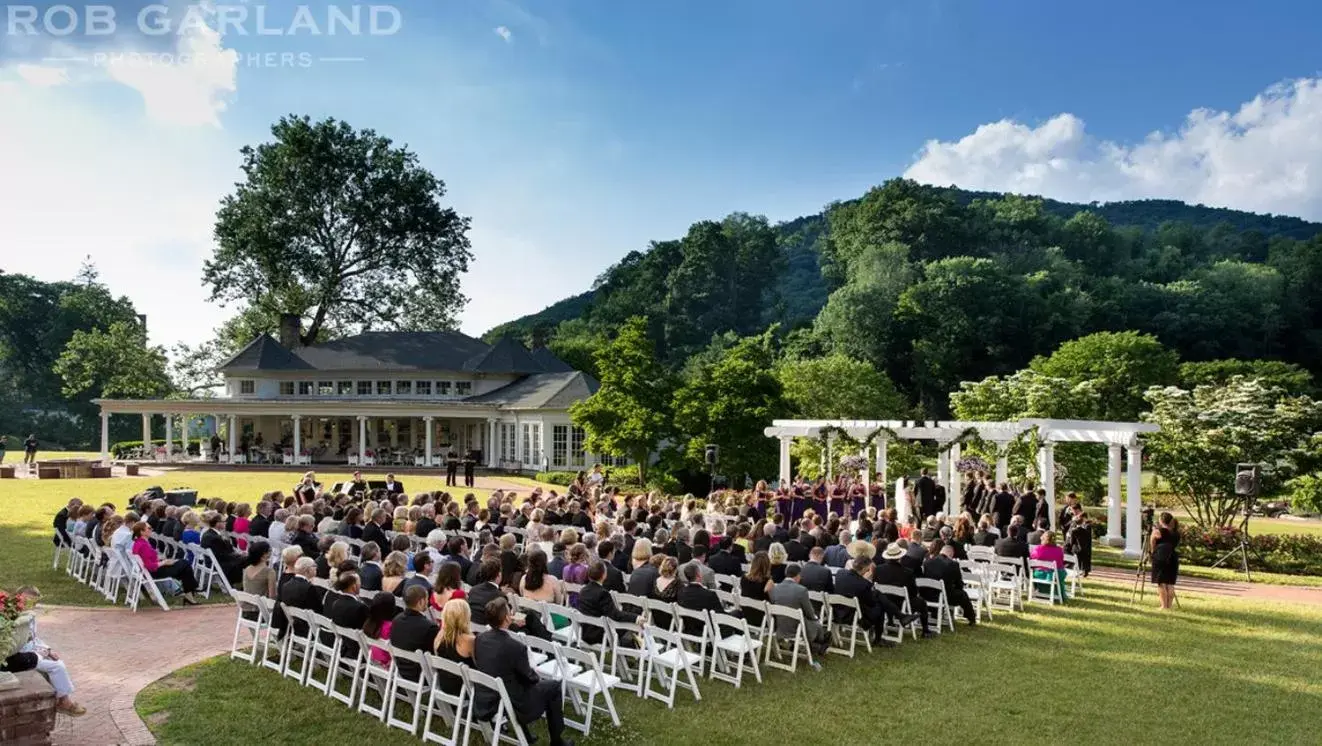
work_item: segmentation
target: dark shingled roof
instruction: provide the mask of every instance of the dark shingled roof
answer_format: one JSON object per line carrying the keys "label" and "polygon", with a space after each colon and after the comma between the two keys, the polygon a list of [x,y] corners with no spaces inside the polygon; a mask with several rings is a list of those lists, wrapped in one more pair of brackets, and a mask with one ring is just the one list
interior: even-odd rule
{"label": "dark shingled roof", "polygon": [[462,370],[481,373],[512,373],[527,374],[545,372],[541,364],[519,343],[511,337],[504,337],[486,351],[469,359],[463,366]]}
{"label": "dark shingled roof", "polygon": [[593,378],[581,371],[560,372],[533,374],[500,389],[484,394],[467,398],[466,402],[495,404],[516,409],[566,409],[576,401],[586,398],[596,392],[601,384]]}
{"label": "dark shingled roof", "polygon": [[536,348],[531,351],[532,358],[539,363],[544,371],[549,372],[570,372],[575,370],[574,368],[560,359],[545,346]]}
{"label": "dark shingled roof", "polygon": [[311,370],[312,366],[280,344],[268,334],[263,333],[252,341],[228,361],[221,366],[221,370]]}

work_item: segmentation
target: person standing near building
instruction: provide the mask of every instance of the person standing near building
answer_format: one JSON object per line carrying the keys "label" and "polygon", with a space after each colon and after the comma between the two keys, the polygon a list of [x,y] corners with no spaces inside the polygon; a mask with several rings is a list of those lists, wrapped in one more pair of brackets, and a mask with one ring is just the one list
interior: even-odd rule
{"label": "person standing near building", "polygon": [[[457,486],[457,474],[459,463],[459,459],[457,454],[452,447],[448,452],[446,458],[446,486]],[[467,466],[465,472],[467,480]]]}
{"label": "person standing near building", "polygon": [[477,452],[473,450],[469,450],[466,455],[463,462],[465,487],[474,487],[474,478],[475,468],[477,461]]}
{"label": "person standing near building", "polygon": [[24,463],[29,464],[35,463],[38,444],[35,434],[29,434],[28,438],[24,441],[25,458]]}

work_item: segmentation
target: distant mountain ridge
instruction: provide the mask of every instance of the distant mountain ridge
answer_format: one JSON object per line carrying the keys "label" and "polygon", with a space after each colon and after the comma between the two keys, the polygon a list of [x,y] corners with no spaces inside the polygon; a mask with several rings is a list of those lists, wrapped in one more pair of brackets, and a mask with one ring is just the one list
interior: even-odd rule
{"label": "distant mountain ridge", "polygon": [[[1291,216],[1254,213],[1226,208],[1192,205],[1175,200],[1151,199],[1088,204],[1065,202],[1043,197],[1032,197],[1041,200],[1046,213],[1065,219],[1085,210],[1095,213],[1117,228],[1126,227],[1151,233],[1164,223],[1179,222],[1204,230],[1223,225],[1237,232],[1257,232],[1268,238],[1279,236],[1305,241],[1322,232],[1322,224]],[[827,206],[822,212],[785,221],[775,226],[786,263],[779,279],[779,308],[767,309],[768,319],[793,324],[813,318],[825,303],[829,290],[821,275],[819,243],[827,232]],[[540,311],[501,324],[482,336],[489,343],[508,335],[530,339],[546,333],[560,323],[581,317],[592,306],[597,290],[590,289],[559,301]],[[1006,193],[963,190],[951,187],[942,190],[962,204],[1005,197]]]}

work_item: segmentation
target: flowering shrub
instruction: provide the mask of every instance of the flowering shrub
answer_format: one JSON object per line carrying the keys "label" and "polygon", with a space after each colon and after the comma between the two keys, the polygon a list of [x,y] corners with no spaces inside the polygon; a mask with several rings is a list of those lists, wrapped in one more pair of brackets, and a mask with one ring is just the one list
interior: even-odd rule
{"label": "flowering shrub", "polygon": [[985,460],[975,456],[961,459],[955,465],[956,471],[963,473],[974,473],[978,472],[989,473],[991,469]]}
{"label": "flowering shrub", "polygon": [[0,659],[6,658],[14,653],[14,633],[16,620],[26,611],[26,601],[23,597],[15,595],[0,589]]}
{"label": "flowering shrub", "polygon": [[[1314,535],[1288,535],[1263,534],[1249,536],[1249,568],[1262,571],[1291,574],[1322,575],[1322,537]],[[1229,552],[1239,547],[1241,532],[1237,527],[1219,527],[1211,530],[1185,529],[1182,534],[1181,553],[1189,563],[1197,565],[1210,565]]]}
{"label": "flowering shrub", "polygon": [[840,469],[845,472],[854,472],[861,471],[869,467],[868,459],[860,455],[854,455],[842,458],[839,463]]}

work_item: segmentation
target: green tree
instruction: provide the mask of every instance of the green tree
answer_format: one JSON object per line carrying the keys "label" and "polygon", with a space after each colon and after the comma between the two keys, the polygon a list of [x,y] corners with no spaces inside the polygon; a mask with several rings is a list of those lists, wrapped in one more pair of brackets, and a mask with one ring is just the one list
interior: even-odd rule
{"label": "green tree", "polygon": [[836,354],[828,357],[784,362],[777,366],[776,373],[781,383],[784,397],[794,416],[811,419],[903,419],[908,410],[907,403],[886,375],[867,363]]}
{"label": "green tree", "polygon": [[1281,389],[1268,387],[1256,380],[1236,376],[1225,384],[1201,385],[1189,390],[1176,387],[1153,388],[1145,395],[1152,408],[1146,419],[1162,428],[1146,438],[1153,468],[1167,480],[1181,504],[1201,527],[1208,529],[1233,524],[1243,501],[1235,496],[1234,485],[1237,463],[1255,463],[1271,467],[1268,477],[1277,482],[1293,476],[1294,467],[1287,458],[1308,448],[1319,426],[1322,407],[1308,397],[1288,397]]}
{"label": "green tree", "polygon": [[1100,397],[1098,415],[1105,420],[1134,421],[1146,407],[1144,394],[1149,387],[1173,384],[1178,378],[1178,356],[1152,336],[1133,332],[1098,332],[1065,343],[1049,356],[1036,358],[1029,364],[1033,370],[1045,376],[1064,379],[1073,383],[1091,382]]}
{"label": "green tree", "polygon": [[832,350],[843,355],[868,362],[884,370],[895,342],[894,316],[899,297],[912,283],[916,274],[908,256],[908,247],[898,243],[888,243],[865,249],[853,262],[853,271],[847,283],[831,294],[815,322],[816,335],[827,342]]}
{"label": "green tree", "polygon": [[823,248],[823,272],[834,287],[844,283],[851,274],[853,261],[864,254],[868,248],[896,241],[911,247],[915,260],[931,260],[968,252],[968,221],[965,209],[945,190],[904,179],[892,179],[872,189],[859,200],[832,205],[828,210],[829,238]]}
{"label": "green tree", "polygon": [[585,430],[587,451],[631,458],[639,465],[639,480],[646,485],[648,461],[670,429],[671,419],[670,409],[674,387],[670,376],[657,358],[654,343],[648,338],[648,323],[645,317],[634,317],[623,326],[615,339],[598,350],[596,358],[601,387],[592,396],[573,405],[569,413],[575,423]]}
{"label": "green tree", "polygon": [[76,331],[55,364],[54,371],[62,380],[64,394],[70,398],[85,396],[104,398],[160,398],[173,391],[166,369],[167,359],[164,348],[147,344],[145,331],[139,323],[114,322],[107,330]]}
{"label": "green tree", "polygon": [[1182,388],[1191,389],[1201,385],[1222,385],[1237,376],[1258,380],[1264,386],[1281,389],[1290,395],[1312,395],[1315,391],[1313,377],[1307,370],[1297,365],[1276,360],[1251,360],[1224,359],[1208,361],[1181,363],[1179,370],[1179,383]]}
{"label": "green tree", "polygon": [[775,374],[772,329],[759,335],[742,339],[713,362],[703,365],[692,378],[676,390],[674,397],[674,418],[684,456],[693,468],[700,468],[706,443],[720,446],[720,471],[734,479],[752,475],[760,477],[775,473],[775,449],[762,432],[773,419],[783,416],[787,410],[780,382]]}
{"label": "green tree", "polygon": [[287,116],[272,126],[273,141],[242,149],[244,180],[222,202],[215,225],[216,251],[204,265],[203,282],[210,287],[212,300],[242,302],[267,311],[297,313],[309,319],[302,342],[315,342],[327,324],[349,328],[448,328],[465,302],[458,283],[471,258],[467,219],[441,204],[445,184],[420,165],[417,155],[371,130],[357,130],[332,118],[313,123],[308,117]]}

